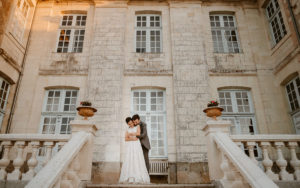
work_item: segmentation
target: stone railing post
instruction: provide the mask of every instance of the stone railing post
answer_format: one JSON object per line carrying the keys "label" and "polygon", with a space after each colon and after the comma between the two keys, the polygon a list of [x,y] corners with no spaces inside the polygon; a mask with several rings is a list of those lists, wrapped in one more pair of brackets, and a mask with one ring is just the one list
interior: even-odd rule
{"label": "stone railing post", "polygon": [[205,133],[207,145],[207,149],[209,172],[210,178],[211,180],[215,180],[222,179],[223,175],[223,173],[220,167],[221,167],[222,159],[222,153],[217,147],[216,143],[214,142],[212,134],[218,132],[220,132],[225,133],[229,135],[229,128],[231,125],[230,121],[216,120],[209,120],[205,126],[202,129]]}
{"label": "stone railing post", "polygon": [[98,129],[94,123],[88,120],[74,120],[70,122],[72,133],[73,134],[77,132],[85,132],[89,133],[89,137],[87,142],[86,144],[81,150],[79,154],[77,159],[79,162],[80,166],[80,170],[78,174],[79,178],[82,180],[91,180],[92,164],[93,153],[94,139],[96,132]]}

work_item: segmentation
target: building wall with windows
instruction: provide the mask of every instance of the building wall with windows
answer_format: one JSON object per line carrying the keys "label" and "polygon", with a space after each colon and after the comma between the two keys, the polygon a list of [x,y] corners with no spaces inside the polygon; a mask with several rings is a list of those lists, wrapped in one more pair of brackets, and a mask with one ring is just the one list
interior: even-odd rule
{"label": "building wall with windows", "polygon": [[0,3],[0,89],[0,132],[3,133],[8,131],[11,124],[12,117],[14,109],[14,100],[20,77],[23,70],[24,61],[24,55],[26,52],[26,47],[28,40],[31,25],[35,7],[36,3],[36,0],[19,0],[5,1],[1,0]]}
{"label": "building wall with windows", "polygon": [[[93,178],[95,182],[110,183],[118,181],[122,160],[124,156],[124,133],[127,127],[124,120],[128,116],[139,113],[143,121],[147,122],[152,149],[150,155],[152,159],[169,160],[169,174],[168,179],[170,183],[203,183],[209,181],[204,134],[201,129],[207,120],[203,111],[208,101],[217,99],[225,110],[222,118],[232,121],[231,134],[260,134],[297,133],[295,128],[299,120],[299,109],[295,102],[300,104],[299,77],[299,46],[285,1],[268,0],[262,1],[105,1],[55,1],[47,0],[38,2],[28,45],[24,72],[11,129],[12,133],[40,133],[69,134],[68,122],[77,117],[75,107],[83,100],[90,100],[98,111],[92,119],[98,127],[93,160]],[[277,8],[269,17],[266,8],[271,5]],[[281,26],[272,28],[271,20],[275,17]],[[283,33],[274,36],[275,30]]]}

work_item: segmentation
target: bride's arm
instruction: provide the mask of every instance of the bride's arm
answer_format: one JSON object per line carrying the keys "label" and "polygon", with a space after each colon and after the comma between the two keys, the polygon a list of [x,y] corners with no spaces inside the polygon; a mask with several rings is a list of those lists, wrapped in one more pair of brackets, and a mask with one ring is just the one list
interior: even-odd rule
{"label": "bride's arm", "polygon": [[136,137],[140,136],[141,128],[140,130],[140,125],[137,125],[137,131],[132,133],[128,133],[129,136],[138,136]]}
{"label": "bride's arm", "polygon": [[136,137],[130,137],[129,133],[126,131],[125,136],[125,141],[135,141],[139,139]]}

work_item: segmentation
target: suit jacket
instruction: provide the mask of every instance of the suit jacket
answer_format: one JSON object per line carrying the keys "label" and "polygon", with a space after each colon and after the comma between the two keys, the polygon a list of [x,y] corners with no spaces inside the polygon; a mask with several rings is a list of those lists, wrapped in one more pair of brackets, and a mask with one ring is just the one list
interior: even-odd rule
{"label": "suit jacket", "polygon": [[147,124],[141,121],[140,122],[140,136],[137,136],[140,140],[142,146],[143,146],[149,150],[151,149],[151,148],[149,140],[147,133]]}

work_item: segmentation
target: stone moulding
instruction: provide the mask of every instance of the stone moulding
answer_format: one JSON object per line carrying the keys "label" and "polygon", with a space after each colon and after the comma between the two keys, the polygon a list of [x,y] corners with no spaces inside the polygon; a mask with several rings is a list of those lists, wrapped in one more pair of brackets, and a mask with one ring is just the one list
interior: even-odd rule
{"label": "stone moulding", "polygon": [[39,72],[40,75],[78,75],[87,76],[88,74],[88,69],[79,69],[63,70],[47,69],[40,69]]}
{"label": "stone moulding", "polygon": [[13,58],[2,48],[0,48],[0,56],[4,58],[4,61],[5,59],[8,64],[9,64],[15,69],[19,72],[21,72],[21,68]]}

